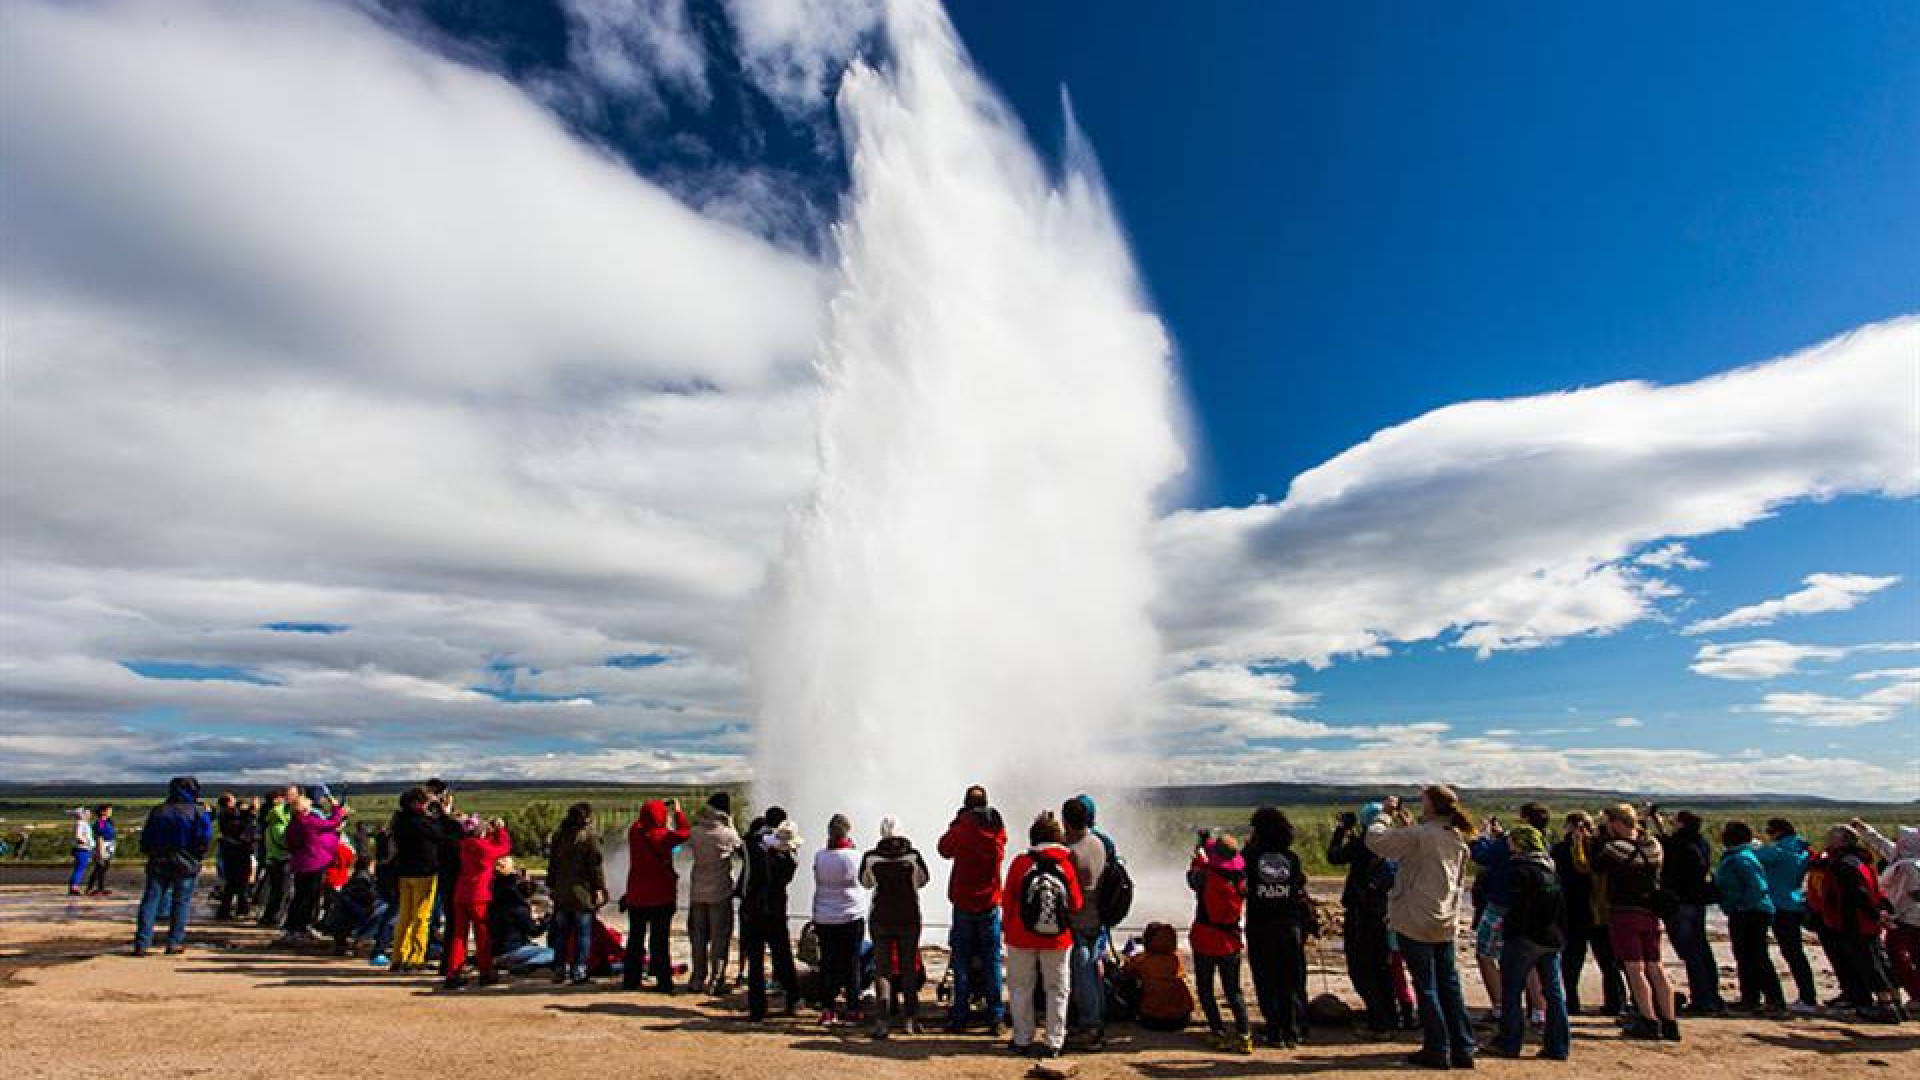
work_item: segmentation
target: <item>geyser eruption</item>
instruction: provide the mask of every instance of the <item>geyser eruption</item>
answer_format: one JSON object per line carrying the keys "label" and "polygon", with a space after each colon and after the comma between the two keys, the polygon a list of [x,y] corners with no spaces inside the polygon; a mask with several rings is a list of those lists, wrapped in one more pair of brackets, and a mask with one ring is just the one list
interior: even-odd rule
{"label": "geyser eruption", "polygon": [[1079,790],[1113,790],[1160,652],[1148,611],[1154,581],[1146,543],[1156,492],[1183,470],[1169,341],[1144,296],[1090,152],[1068,116],[1064,174],[1055,181],[1027,143],[1018,121],[972,69],[944,13],[930,2],[898,0],[887,13],[890,67],[854,66],[838,99],[850,149],[852,186],[837,233],[840,281],[821,362],[826,391],[819,437],[821,483],[773,570],[755,659],[759,707],[755,803],[784,803],[817,842],[830,812],[849,812],[862,842],[872,841],[881,814],[892,814],[929,850],[969,782],[986,782],[1021,845],[1029,816]]}

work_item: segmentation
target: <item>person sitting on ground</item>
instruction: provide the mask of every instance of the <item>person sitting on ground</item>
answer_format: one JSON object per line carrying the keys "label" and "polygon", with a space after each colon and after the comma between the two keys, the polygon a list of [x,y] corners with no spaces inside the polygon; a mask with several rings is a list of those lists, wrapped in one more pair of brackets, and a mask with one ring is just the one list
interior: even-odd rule
{"label": "person sitting on ground", "polygon": [[[940,856],[953,862],[947,889],[952,911],[949,940],[951,969],[954,974],[948,1032],[964,1032],[971,1024],[971,1001],[978,995],[985,1003],[990,1034],[997,1039],[1004,1029],[1002,926],[1003,889],[1001,871],[1008,838],[1000,813],[990,805],[986,789],[976,784],[965,791],[962,805],[936,847]],[[975,985],[976,971],[984,985]]]}
{"label": "person sitting on ground", "polygon": [[622,987],[628,991],[639,989],[645,976],[652,975],[657,991],[670,995],[676,992],[670,948],[672,920],[678,905],[678,873],[673,863],[674,852],[690,838],[690,824],[677,799],[655,800],[645,802],[628,831],[629,863],[627,884],[620,908],[629,916]]}
{"label": "person sitting on ground", "polygon": [[1765,870],[1758,856],[1752,827],[1745,822],[1731,821],[1724,824],[1721,834],[1723,853],[1714,876],[1721,910],[1726,915],[1740,993],[1738,1008],[1750,1012],[1762,1009],[1785,1010],[1784,990],[1768,949],[1768,932],[1775,912]]}
{"label": "person sitting on ground", "polygon": [[1351,982],[1364,1005],[1364,1032],[1377,1040],[1391,1035],[1396,1025],[1397,1015],[1386,907],[1397,869],[1391,862],[1372,853],[1365,845],[1365,830],[1381,815],[1382,805],[1371,801],[1355,812],[1344,813],[1335,821],[1326,856],[1330,865],[1346,867],[1341,897],[1344,914],[1342,934],[1346,968]]}
{"label": "person sitting on ground", "polygon": [[788,923],[789,887],[797,872],[797,854],[802,841],[783,807],[773,806],[751,826],[745,839],[746,859],[741,888],[741,942],[748,966],[748,1020],[759,1023],[767,1017],[766,961],[770,954],[774,979],[783,991],[783,1016],[794,1016],[801,996]]}
{"label": "person sitting on ground", "polygon": [[[1241,985],[1243,943],[1241,922],[1247,893],[1245,866],[1236,840],[1228,834],[1213,839],[1202,833],[1187,874],[1187,883],[1196,895],[1196,912],[1189,938],[1195,962],[1199,1001],[1209,1027],[1209,1038],[1215,1048],[1243,1054],[1252,1053],[1249,1018]],[[1213,990],[1218,976],[1236,1027],[1230,1036],[1225,1029]]]}
{"label": "person sitting on ground", "polygon": [[877,1012],[872,1037],[883,1040],[888,1037],[897,995],[901,999],[907,1034],[918,1035],[918,994],[923,975],[919,951],[921,916],[919,892],[931,878],[923,857],[906,837],[898,834],[895,818],[885,817],[880,824],[881,840],[861,858],[859,884],[872,891],[869,927],[872,942]]}
{"label": "person sitting on ground", "polygon": [[375,860],[370,856],[359,856],[348,880],[339,889],[324,924],[333,941],[333,951],[336,956],[351,956],[354,944],[373,937],[386,913],[375,877]]}
{"label": "person sitting on ground", "polygon": [[[813,870],[815,887],[811,915],[820,947],[822,1024],[861,1024],[862,946],[865,938],[867,895],[860,881],[860,859],[851,836],[852,824],[844,814],[834,814],[829,821],[827,845],[814,856]],[[837,1005],[844,995],[844,1011]]]}
{"label": "person sitting on ground", "polygon": [[1396,797],[1387,799],[1382,820],[1377,820],[1367,829],[1366,844],[1375,854],[1397,861],[1397,874],[1389,900],[1389,922],[1405,960],[1417,1003],[1423,1035],[1423,1048],[1407,1059],[1408,1064],[1428,1068],[1473,1068],[1476,1045],[1460,986],[1454,947],[1457,916],[1469,854],[1467,840],[1476,830],[1454,791],[1443,785],[1432,785],[1422,791],[1420,822],[1416,825]]}
{"label": "person sitting on ground", "polygon": [[1246,951],[1268,1045],[1292,1048],[1304,1039],[1307,1014],[1306,981],[1306,939],[1318,934],[1305,871],[1294,848],[1295,830],[1287,816],[1276,807],[1258,808],[1250,819],[1251,836],[1242,855],[1247,874]]}
{"label": "person sitting on ground", "polygon": [[140,851],[146,857],[145,882],[139,907],[132,953],[144,957],[151,946],[155,923],[163,910],[170,917],[166,953],[175,954],[183,952],[195,881],[214,838],[211,817],[199,806],[199,783],[192,777],[176,777],[170,781],[166,801],[152,809],[140,834]]}
{"label": "person sitting on ground", "polygon": [[1143,938],[1144,949],[1126,960],[1123,971],[1139,980],[1140,992],[1137,1023],[1148,1030],[1171,1032],[1183,1030],[1191,1023],[1195,997],[1187,981],[1178,949],[1178,933],[1172,925],[1155,921],[1146,927]]}
{"label": "person sitting on ground", "polygon": [[516,974],[552,965],[554,952],[539,941],[547,932],[547,920],[537,915],[532,904],[538,890],[534,882],[519,870],[512,857],[508,856],[497,861],[488,914],[490,937],[494,952],[496,967]]}
{"label": "person sitting on ground", "polygon": [[1507,836],[1511,852],[1511,902],[1506,915],[1501,963],[1502,981],[1502,1018],[1494,1052],[1504,1057],[1519,1057],[1527,1026],[1523,1021],[1523,1000],[1530,986],[1537,986],[1544,1003],[1542,1059],[1567,1060],[1570,1055],[1570,1026],[1559,955],[1565,943],[1566,904],[1557,870],[1547,851],[1544,834],[1530,823],[1516,826]]}
{"label": "person sitting on ground", "polygon": [[109,877],[111,867],[117,852],[117,829],[113,819],[114,806],[109,803],[104,803],[95,808],[93,820],[94,848],[92,862],[85,888],[85,894],[91,896],[110,896]]}
{"label": "person sitting on ground", "polygon": [[[1013,860],[1002,902],[1009,1006],[1013,1031],[1009,1049],[1018,1054],[1057,1059],[1064,1049],[1071,982],[1072,916],[1086,901],[1064,840],[1064,828],[1050,811],[1036,816],[1029,830],[1030,849]],[[1036,992],[1044,994],[1045,1033],[1042,1042],[1035,1043]]]}
{"label": "person sitting on ground", "polygon": [[1638,814],[1630,804],[1620,803],[1605,810],[1605,834],[1589,842],[1588,863],[1604,884],[1608,905],[1611,945],[1623,968],[1637,1016],[1624,1030],[1629,1038],[1676,1041],[1681,1039],[1672,990],[1664,970],[1661,955],[1661,923],[1656,911],[1660,901],[1663,847],[1640,826]]}
{"label": "person sitting on ground", "polygon": [[692,854],[687,929],[691,953],[690,986],[697,992],[722,997],[728,989],[727,970],[734,925],[733,899],[736,891],[736,865],[743,844],[730,816],[731,800],[727,792],[716,792],[710,796],[693,821],[688,844]]}
{"label": "person sitting on ground", "polygon": [[511,853],[512,841],[505,822],[497,817],[482,821],[477,816],[468,818],[465,824],[466,835],[461,845],[461,869],[456,885],[447,949],[451,951],[444,985],[451,990],[466,986],[465,966],[469,934],[473,937],[473,953],[482,987],[498,984],[500,977],[495,967],[488,911],[491,902],[496,863]]}
{"label": "person sitting on ground", "polygon": [[609,901],[599,836],[590,803],[578,802],[570,806],[550,842],[547,882],[554,909],[550,929],[550,945],[554,954],[554,982],[587,983],[593,970],[592,957],[596,939],[597,912]]}

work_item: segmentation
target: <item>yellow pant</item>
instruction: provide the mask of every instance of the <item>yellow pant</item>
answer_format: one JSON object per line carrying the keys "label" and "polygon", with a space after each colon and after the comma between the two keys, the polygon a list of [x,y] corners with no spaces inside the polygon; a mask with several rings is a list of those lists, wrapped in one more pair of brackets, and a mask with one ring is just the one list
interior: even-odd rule
{"label": "yellow pant", "polygon": [[434,877],[403,877],[398,879],[398,912],[395,929],[395,951],[391,962],[397,966],[420,966],[426,964],[431,915],[438,880]]}

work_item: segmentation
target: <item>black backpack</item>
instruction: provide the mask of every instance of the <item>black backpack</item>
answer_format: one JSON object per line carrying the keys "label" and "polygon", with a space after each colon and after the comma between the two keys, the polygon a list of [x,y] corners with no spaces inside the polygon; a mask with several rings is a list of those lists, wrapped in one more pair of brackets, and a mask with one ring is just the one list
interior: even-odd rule
{"label": "black backpack", "polygon": [[1055,859],[1032,857],[1020,885],[1020,900],[1019,913],[1022,924],[1027,931],[1040,937],[1054,937],[1069,930],[1070,892],[1065,874]]}
{"label": "black backpack", "polygon": [[1129,915],[1134,896],[1134,883],[1124,862],[1118,855],[1113,841],[1106,834],[1095,831],[1105,846],[1106,861],[1095,889],[1095,904],[1103,927],[1109,928],[1117,926]]}

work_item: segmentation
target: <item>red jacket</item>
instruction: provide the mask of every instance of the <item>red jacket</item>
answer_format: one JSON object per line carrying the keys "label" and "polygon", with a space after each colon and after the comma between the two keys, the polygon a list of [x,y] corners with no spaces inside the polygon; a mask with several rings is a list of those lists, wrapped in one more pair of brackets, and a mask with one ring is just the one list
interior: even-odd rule
{"label": "red jacket", "polygon": [[484,906],[490,903],[494,876],[494,868],[499,859],[511,853],[512,841],[507,829],[503,825],[497,832],[466,836],[460,842],[460,865],[456,882],[454,900],[456,904]]}
{"label": "red jacket", "polygon": [[1807,903],[1826,929],[1850,936],[1877,937],[1881,930],[1881,915],[1888,905],[1878,877],[1864,852],[1854,847],[1835,852],[1823,852],[1812,859],[1807,881]]}
{"label": "red jacket", "polygon": [[981,914],[992,910],[1002,902],[1002,882],[1000,871],[1007,843],[1007,835],[998,813],[990,808],[978,810],[961,810],[938,843],[936,848],[941,856],[953,861],[948,890],[949,899],[956,909],[973,914]]}
{"label": "red jacket", "polygon": [[660,800],[650,800],[643,805],[628,834],[629,856],[628,876],[624,900],[628,908],[668,907],[677,904],[677,872],[672,863],[674,849],[688,841],[690,834],[689,820],[683,812],[676,812],[674,821],[669,823],[665,804]]}
{"label": "red jacket", "polygon": [[337,890],[343,888],[352,876],[357,857],[351,846],[341,842],[336,846],[332,862],[325,871],[325,887]]}
{"label": "red jacket", "polygon": [[1197,894],[1196,917],[1190,932],[1190,941],[1195,955],[1214,957],[1229,956],[1242,952],[1241,921],[1244,910],[1246,890],[1244,860],[1237,854],[1224,858],[1217,854],[1209,857],[1196,854],[1188,873],[1189,884]]}
{"label": "red jacket", "polygon": [[1067,928],[1057,935],[1045,937],[1030,932],[1021,920],[1020,886],[1035,858],[1056,862],[1063,871],[1069,894],[1069,912],[1076,912],[1081,909],[1084,899],[1070,853],[1062,844],[1047,844],[1032,849],[1016,857],[1009,869],[1002,904],[1003,935],[1007,947],[1054,951],[1069,949],[1073,943],[1071,928]]}

